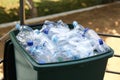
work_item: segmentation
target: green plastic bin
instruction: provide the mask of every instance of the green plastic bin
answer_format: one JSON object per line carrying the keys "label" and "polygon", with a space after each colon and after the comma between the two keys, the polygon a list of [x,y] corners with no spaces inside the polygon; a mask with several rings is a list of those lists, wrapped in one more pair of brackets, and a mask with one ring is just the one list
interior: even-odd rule
{"label": "green plastic bin", "polygon": [[[114,51],[111,49],[110,51],[103,54],[98,55],[90,57],[77,60],[61,62],[57,63],[38,64],[23,48],[19,43],[17,39],[16,40],[16,36],[18,32],[19,31],[15,30],[11,32],[10,33],[10,38],[12,41],[14,46],[15,58],[16,74],[17,80],[103,80],[106,67],[108,59],[109,58],[113,56]],[[38,25],[35,27],[32,28],[40,28],[41,26],[42,25]],[[32,25],[34,26],[36,25]]]}

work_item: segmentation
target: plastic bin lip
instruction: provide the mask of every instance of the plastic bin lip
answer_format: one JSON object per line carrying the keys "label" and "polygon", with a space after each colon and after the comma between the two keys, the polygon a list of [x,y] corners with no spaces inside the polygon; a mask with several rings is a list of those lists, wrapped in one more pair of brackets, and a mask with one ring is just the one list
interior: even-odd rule
{"label": "plastic bin lip", "polygon": [[21,45],[20,46],[18,39],[17,41],[16,35],[18,32],[19,31],[15,30],[11,32],[10,33],[10,37],[14,45],[14,48],[18,50],[23,56],[24,58],[25,56],[25,59],[30,65],[33,69],[38,70],[42,68],[46,68],[55,67],[67,66],[75,64],[80,64],[88,62],[95,61],[100,59],[112,57],[114,52],[112,49],[108,52],[106,53],[101,54],[89,57],[76,60],[68,61],[60,62],[50,63],[42,64],[38,64],[29,54],[25,54],[28,52],[26,51],[25,51]]}

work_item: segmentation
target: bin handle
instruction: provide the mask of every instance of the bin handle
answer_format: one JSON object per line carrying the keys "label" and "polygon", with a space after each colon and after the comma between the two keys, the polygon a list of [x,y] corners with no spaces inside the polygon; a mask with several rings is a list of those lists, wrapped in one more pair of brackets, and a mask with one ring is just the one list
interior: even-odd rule
{"label": "bin handle", "polygon": [[20,17],[19,15],[20,19],[20,24],[23,25],[25,24],[25,0],[21,0],[19,1],[20,7]]}

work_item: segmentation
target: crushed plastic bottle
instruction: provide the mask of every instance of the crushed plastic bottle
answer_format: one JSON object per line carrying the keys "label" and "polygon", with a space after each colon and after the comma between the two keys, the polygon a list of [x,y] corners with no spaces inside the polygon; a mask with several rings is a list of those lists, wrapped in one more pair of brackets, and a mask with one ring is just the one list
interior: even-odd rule
{"label": "crushed plastic bottle", "polygon": [[[67,24],[63,23],[61,20],[57,22],[58,23],[47,21],[43,26],[42,31],[46,34],[47,34],[50,39],[54,34],[59,34],[63,33],[63,34],[71,30],[69,29]],[[46,26],[46,24],[47,24],[47,25]],[[44,27],[45,26],[47,27]]]}
{"label": "crushed plastic bottle", "polygon": [[57,21],[56,25],[59,30],[60,31],[64,33],[71,31],[70,30],[68,25],[61,20]]}
{"label": "crushed plastic bottle", "polygon": [[27,46],[25,47],[26,51],[28,51],[30,55],[33,55],[31,56],[35,55],[33,53],[35,50],[35,48],[33,44],[33,41],[27,41]]}
{"label": "crushed plastic bottle", "polygon": [[34,55],[33,56],[36,62],[40,63],[41,64],[49,63],[52,62],[52,56],[49,51],[46,51],[45,48],[44,48],[41,46],[38,47],[37,46],[35,52],[34,50]]}
{"label": "crushed plastic bottle", "polygon": [[81,31],[83,31],[85,29],[82,25],[78,24],[78,22],[77,21],[73,21],[74,30],[75,29]]}
{"label": "crushed plastic bottle", "polygon": [[17,38],[22,44],[27,45],[27,41],[32,40],[33,39],[32,35],[33,33],[33,29],[25,25],[21,26],[20,24],[16,24],[16,29],[20,31],[16,37],[17,37]]}
{"label": "crushed plastic bottle", "polygon": [[99,35],[98,37],[98,35],[94,30],[87,28],[85,28],[84,31],[83,35],[89,39],[95,39],[96,40],[101,39]]}
{"label": "crushed plastic bottle", "polygon": [[94,55],[93,48],[93,47],[90,42],[87,38],[84,38],[82,39],[78,37],[79,38],[76,37],[71,39],[70,38],[69,43],[74,46],[75,46],[75,50],[77,50],[80,55],[80,58],[84,58],[89,56],[93,56]]}
{"label": "crushed plastic bottle", "polygon": [[[43,25],[41,30],[36,29],[34,30],[28,26],[23,25],[21,26],[18,24],[16,24],[16,29],[20,31],[16,37],[20,42],[28,53],[35,59],[35,61],[41,64],[56,62],[61,62],[66,61],[75,60],[83,58],[90,57],[99,54],[105,53],[110,50],[109,46],[106,44],[105,43],[95,31],[91,29],[87,28],[85,28],[76,21],[73,21],[73,29],[69,29],[69,26],[61,20],[60,20],[56,22],[46,20]],[[97,51],[97,54],[96,53]]]}
{"label": "crushed plastic bottle", "polygon": [[68,44],[65,45],[61,47],[60,46],[60,51],[59,51],[55,54],[54,54],[53,58],[54,58],[56,62],[67,61],[73,60],[80,59],[80,55],[79,54],[74,48],[74,47]]}
{"label": "crushed plastic bottle", "polygon": [[48,39],[48,38],[44,33],[40,33],[39,36],[39,38],[41,38],[40,44],[44,47],[46,47],[53,55],[55,53],[56,47],[50,39]]}
{"label": "crushed plastic bottle", "polygon": [[[63,23],[63,21],[62,20],[60,20],[55,23],[55,22],[50,22],[50,21],[47,21],[45,25],[47,24],[47,25],[50,25],[48,27],[46,26],[46,28],[44,28],[44,25],[42,30],[42,32],[44,32],[45,34],[47,34],[48,37],[54,44],[58,46],[59,44],[64,44],[66,40],[65,40],[67,36],[64,34],[70,31],[70,29],[69,29],[67,24]],[[54,26],[53,26],[54,25]],[[51,27],[50,26],[51,26]],[[59,44],[58,43],[59,43]]]}
{"label": "crushed plastic bottle", "polygon": [[87,28],[84,30],[84,34],[83,34],[86,38],[90,39],[91,43],[91,44],[94,48],[95,51],[96,49],[98,53],[104,53],[110,50],[110,49],[100,37],[94,30]]}
{"label": "crushed plastic bottle", "polygon": [[100,54],[104,53],[110,50],[110,47],[107,45],[105,43],[102,39],[99,39],[98,42],[98,44],[95,49],[96,49],[96,51]]}
{"label": "crushed plastic bottle", "polygon": [[43,33],[51,35],[50,34],[50,30],[51,28],[55,29],[56,27],[56,23],[51,21],[47,21],[49,20],[45,21],[42,27],[41,32],[45,32]]}

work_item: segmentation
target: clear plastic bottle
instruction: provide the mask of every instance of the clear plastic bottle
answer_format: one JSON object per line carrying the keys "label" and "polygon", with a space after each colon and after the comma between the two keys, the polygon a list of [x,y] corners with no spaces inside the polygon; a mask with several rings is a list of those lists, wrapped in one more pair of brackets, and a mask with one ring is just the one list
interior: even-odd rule
{"label": "clear plastic bottle", "polygon": [[49,51],[45,51],[45,50],[42,46],[38,46],[34,52],[34,56],[33,56],[36,62],[40,63],[41,64],[53,62],[51,61],[52,55],[52,53],[51,55]]}
{"label": "clear plastic bottle", "polygon": [[53,43],[46,35],[47,34],[41,33],[39,35],[38,34],[40,41],[41,39],[40,44],[47,49],[53,54],[54,54],[57,48],[56,47]]}
{"label": "clear plastic bottle", "polygon": [[73,21],[73,25],[74,27],[71,31],[68,26],[68,25],[61,20],[60,20],[56,22],[49,21],[45,21],[45,22],[41,30],[35,29],[37,30],[34,30],[28,26],[22,25],[24,26],[20,26],[19,24],[16,25],[16,29],[17,29],[20,31],[17,36],[16,36],[18,40],[22,43],[25,48],[29,53],[37,62],[42,64],[46,63],[57,62],[73,60],[80,59],[80,58],[84,58],[96,55],[94,52],[95,49],[100,55],[100,53],[104,53],[106,52],[110,49],[105,43],[97,34],[94,30],[86,28],[79,24],[75,21]]}
{"label": "clear plastic bottle", "polygon": [[84,31],[83,35],[89,39],[95,39],[96,40],[101,39],[99,35],[93,30],[88,28],[85,28]]}
{"label": "clear plastic bottle", "polygon": [[69,43],[69,44],[73,45],[77,45],[82,42],[88,40],[86,37],[79,36],[75,36],[71,38],[70,37],[68,41]]}
{"label": "clear plastic bottle", "polygon": [[[60,44],[64,44],[65,43],[66,35],[65,34],[71,30],[69,29],[67,24],[63,23],[63,21],[61,20],[57,21],[59,22],[54,23],[50,23],[46,24],[52,27],[49,28],[49,27],[44,28],[42,32],[45,32],[43,33],[47,34],[48,38],[56,45],[58,46]],[[51,24],[54,24],[54,26],[51,26]]]}
{"label": "clear plastic bottle", "polygon": [[[43,27],[41,31],[42,32],[46,34],[50,39],[51,37],[51,36],[59,32],[58,29],[51,24],[46,24],[48,25],[44,24],[46,27],[46,28]],[[51,26],[51,27],[50,28],[50,26]]]}
{"label": "clear plastic bottle", "polygon": [[39,31],[46,33],[44,34],[48,34],[48,33],[51,28],[55,28],[56,27],[56,23],[51,21],[46,20],[43,25],[41,30]]}
{"label": "clear plastic bottle", "polygon": [[78,52],[77,53],[73,45],[69,44],[68,41],[69,40],[61,40],[56,43],[57,45],[58,51],[55,53],[54,58],[55,59],[57,60],[54,60],[58,62],[65,61],[74,60],[80,58]]}
{"label": "clear plastic bottle", "polygon": [[73,21],[72,25],[73,25],[74,28],[73,28],[68,34],[70,38],[76,36],[82,38],[83,38],[82,33],[83,35],[84,27],[82,25],[78,24],[78,22],[77,21]]}
{"label": "clear plastic bottle", "polygon": [[26,41],[31,40],[33,39],[32,34],[33,36],[33,29],[28,26],[23,25],[23,26],[18,25],[20,24],[16,24],[16,29],[20,31],[17,35],[16,37],[23,45],[27,45]]}
{"label": "clear plastic bottle", "polygon": [[110,49],[106,43],[105,45],[105,43],[95,31],[91,29],[87,28],[84,30],[84,36],[88,38],[90,40],[91,44],[92,45],[94,49],[98,51],[98,53],[104,53],[110,50]]}
{"label": "clear plastic bottle", "polygon": [[71,30],[69,29],[67,24],[63,23],[62,20],[59,20],[59,21],[55,23],[51,22],[47,22],[46,21],[47,25],[45,23],[46,27],[47,28],[43,28],[42,31],[43,32],[48,35],[48,36],[51,40],[51,37],[55,34],[61,34],[62,32],[62,34],[67,32]]}
{"label": "clear plastic bottle", "polygon": [[95,48],[99,54],[104,53],[110,50],[110,47],[106,44],[105,43],[102,39],[99,39],[98,41],[98,45],[96,45],[96,48]]}
{"label": "clear plastic bottle", "polygon": [[35,50],[36,50],[34,44],[33,46],[33,41],[27,41],[27,46],[25,48],[27,52],[28,50],[28,52],[31,56],[35,55],[33,54]]}
{"label": "clear plastic bottle", "polygon": [[75,46],[75,50],[79,53],[80,58],[82,58],[89,57],[94,55],[93,48],[89,40],[87,39],[81,39],[83,40],[76,39],[78,40],[74,39],[76,40],[72,40],[71,39],[70,44]]}
{"label": "clear plastic bottle", "polygon": [[[35,60],[37,62],[41,64],[52,62],[52,55],[54,54],[52,54],[55,49],[53,49],[53,45],[50,44],[52,43],[48,42],[50,41],[46,39],[48,38],[46,38],[42,35],[41,34],[40,32],[39,34],[35,34],[38,36],[32,41],[27,41],[27,46],[25,48],[28,52]],[[35,36],[34,34],[33,36]]]}
{"label": "clear plastic bottle", "polygon": [[77,21],[73,21],[73,23],[72,23],[74,27],[74,29],[81,31],[83,31],[85,29],[82,25],[78,24],[78,22]]}
{"label": "clear plastic bottle", "polygon": [[57,21],[56,25],[57,27],[60,31],[65,33],[70,31],[69,26],[61,20],[60,20],[58,21]]}
{"label": "clear plastic bottle", "polygon": [[59,50],[56,54],[55,53],[53,57],[56,62],[60,62],[65,61],[75,60],[80,58],[78,54],[75,49],[71,48],[71,46],[67,44],[68,45],[65,45],[61,47],[60,48],[60,52]]}
{"label": "clear plastic bottle", "polygon": [[55,45],[59,47],[60,46],[62,46],[68,43],[67,39],[68,41],[68,39],[66,35],[65,34],[57,35],[59,34],[54,34],[51,39],[51,40]]}
{"label": "clear plastic bottle", "polygon": [[70,44],[67,44],[63,46],[64,55],[65,55],[67,60],[75,60],[80,58],[79,52],[76,50],[76,46],[74,46]]}

